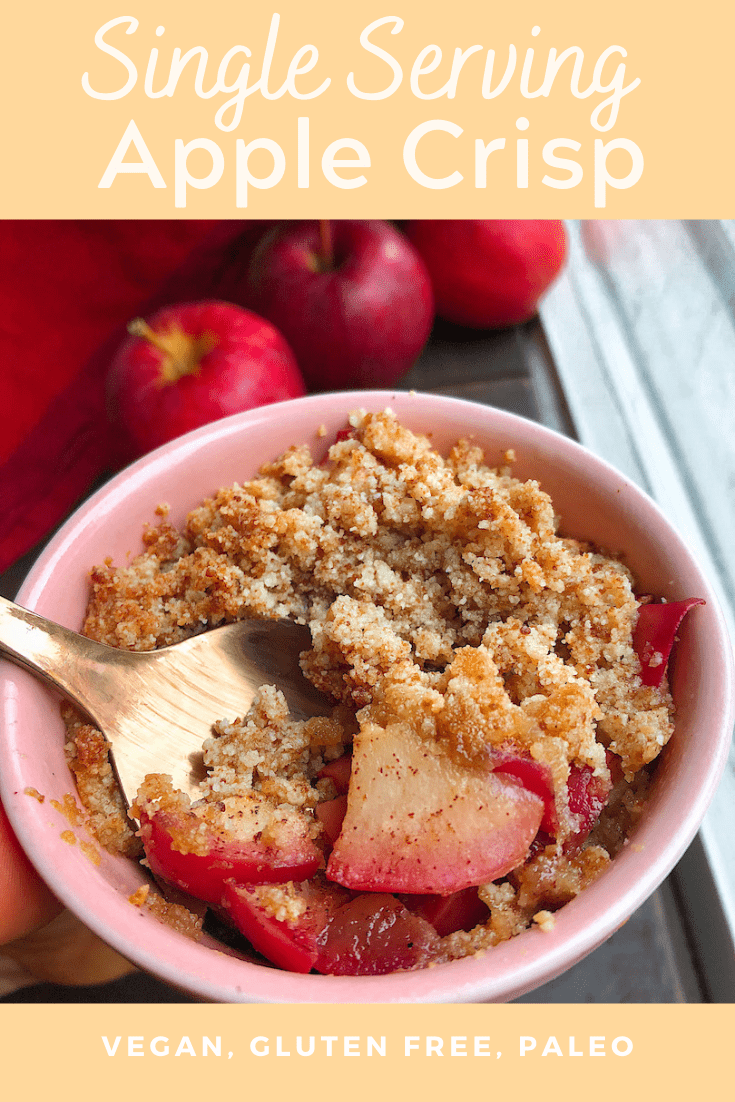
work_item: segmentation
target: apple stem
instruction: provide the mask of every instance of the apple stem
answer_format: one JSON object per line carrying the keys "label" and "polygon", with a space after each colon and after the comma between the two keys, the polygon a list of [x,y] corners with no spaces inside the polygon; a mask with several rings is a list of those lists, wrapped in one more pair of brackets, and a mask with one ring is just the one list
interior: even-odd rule
{"label": "apple stem", "polygon": [[170,350],[164,340],[159,337],[146,321],[142,318],[138,317],[130,321],[127,326],[127,330],[130,335],[140,337],[164,353],[169,354]]}
{"label": "apple stem", "polygon": [[327,271],[332,269],[334,260],[333,241],[332,237],[331,220],[319,220],[321,247],[321,260],[322,270]]}
{"label": "apple stem", "polygon": [[162,334],[157,333],[143,318],[136,318],[128,324],[127,329],[130,335],[142,338],[163,354],[159,367],[158,386],[172,385],[185,375],[200,374],[202,358],[216,346],[218,341],[214,334],[206,332],[197,336],[189,335],[177,326]]}

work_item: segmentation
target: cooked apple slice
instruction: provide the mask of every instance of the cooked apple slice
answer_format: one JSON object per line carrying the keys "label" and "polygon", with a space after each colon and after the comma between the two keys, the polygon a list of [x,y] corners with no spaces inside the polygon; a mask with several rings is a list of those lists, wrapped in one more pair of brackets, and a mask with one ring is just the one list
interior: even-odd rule
{"label": "cooked apple slice", "polygon": [[448,896],[434,895],[417,895],[405,894],[401,896],[401,901],[412,914],[420,916],[430,923],[441,938],[460,930],[469,931],[489,918],[490,912],[487,906],[479,897],[477,887],[471,887]]}
{"label": "cooked apple slice", "polygon": [[[577,829],[564,840],[564,853],[573,856],[581,849],[582,845],[590,833],[607,801],[611,788],[611,777],[597,774],[588,766],[575,764],[571,766],[568,784],[568,800],[570,813],[576,818]],[[608,761],[613,756],[608,752]]]}
{"label": "cooked apple slice", "polygon": [[420,915],[409,912],[397,898],[386,894],[362,894],[337,909],[319,939],[319,950],[314,967],[321,973],[336,975],[378,975],[401,970],[410,970],[426,966],[431,960],[438,946],[438,935],[429,922]]}
{"label": "cooked apple slice", "polygon": [[329,842],[333,844],[339,836],[347,809],[347,795],[341,795],[332,800],[319,803],[315,809],[315,816],[321,823]]}
{"label": "cooked apple slice", "polygon": [[327,866],[328,878],[353,889],[381,892],[429,893],[445,895],[499,878],[523,861],[540,826],[545,802],[509,776],[461,764],[440,745],[423,739],[406,724],[397,722],[385,728],[367,723],[355,740],[346,816]]}
{"label": "cooked apple slice", "polygon": [[686,614],[693,606],[706,604],[704,600],[697,598],[691,598],[680,602],[650,603],[641,606],[633,636],[633,646],[641,665],[641,681],[645,686],[659,687],[663,681],[679,627]]}
{"label": "cooked apple slice", "polygon": [[551,834],[556,834],[558,827],[558,819],[552,774],[548,765],[521,754],[502,751],[492,755],[494,762],[493,771],[514,777],[528,790],[535,793],[543,800],[544,808],[540,829]]}
{"label": "cooked apple slice", "polygon": [[308,973],[315,965],[319,951],[319,940],[335,911],[350,899],[350,894],[337,886],[317,879],[285,885],[245,886],[230,882],[225,886],[224,905],[230,919],[248,939],[256,950],[273,963],[292,972]]}
{"label": "cooked apple slice", "polygon": [[246,797],[228,797],[216,805],[191,805],[187,797],[171,788],[169,778],[147,777],[136,800],[142,839],[151,871],[170,880],[195,897],[218,906],[223,898],[225,880],[233,879],[239,883],[279,883],[308,879],[323,863],[322,854],[310,836],[308,823],[297,813],[287,809],[276,809],[256,793]]}
{"label": "cooked apple slice", "polygon": [[351,771],[351,753],[347,753],[336,759],[326,764],[321,770],[319,774],[320,778],[329,777],[333,782],[337,790],[338,794],[344,794],[348,791]]}

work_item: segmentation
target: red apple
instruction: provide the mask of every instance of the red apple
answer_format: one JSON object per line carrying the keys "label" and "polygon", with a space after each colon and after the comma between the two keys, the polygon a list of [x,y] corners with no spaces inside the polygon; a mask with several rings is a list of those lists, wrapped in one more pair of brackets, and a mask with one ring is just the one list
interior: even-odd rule
{"label": "red apple", "polygon": [[224,416],[305,394],[304,384],[292,352],[282,335],[269,322],[233,304],[213,300],[164,307],[147,321],[140,319],[130,325],[131,336],[121,345],[110,369],[107,382],[108,407],[112,421],[122,430],[130,457],[140,455],[182,434]]}
{"label": "red apple", "polygon": [[539,299],[561,269],[566,255],[566,237],[563,222],[548,220],[420,220],[407,223],[405,232],[420,253],[430,273],[438,316],[460,325],[481,329],[499,328],[526,321],[535,314]]}
{"label": "red apple", "polygon": [[418,253],[399,231],[382,221],[337,221],[328,223],[330,240],[325,240],[317,222],[285,224],[267,233],[256,248],[250,267],[246,295],[249,302],[283,332],[310,387],[323,390],[391,386],[413,364],[428,337],[433,321],[433,301],[429,277]]}
{"label": "red apple", "polygon": [[386,728],[364,728],[355,739],[346,815],[327,865],[327,877],[354,890],[445,895],[501,877],[523,861],[538,830],[544,810],[544,800],[512,778],[488,769],[468,767],[453,759],[440,745],[425,741],[403,724]]}

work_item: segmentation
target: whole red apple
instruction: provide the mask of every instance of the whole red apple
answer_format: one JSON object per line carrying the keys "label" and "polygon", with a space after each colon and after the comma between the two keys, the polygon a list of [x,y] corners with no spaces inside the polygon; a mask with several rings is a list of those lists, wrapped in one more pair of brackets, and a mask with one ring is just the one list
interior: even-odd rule
{"label": "whole red apple", "polygon": [[108,408],[111,419],[122,432],[128,459],[140,455],[186,432],[227,415],[305,394],[305,387],[292,352],[282,335],[266,320],[233,304],[218,301],[204,301],[163,307],[147,321],[138,319],[129,326],[131,336],[121,345],[110,368],[107,383]]}
{"label": "whole red apple", "polygon": [[248,279],[248,301],[284,333],[311,388],[324,390],[391,385],[413,364],[428,337],[433,321],[433,301],[429,277],[418,253],[400,231],[382,221],[338,221],[320,224],[316,222],[286,223],[264,235],[251,260]]}
{"label": "whole red apple", "polygon": [[562,222],[550,220],[449,220],[441,221],[420,220],[407,223],[405,231],[421,255],[431,276],[437,314],[448,321],[478,329],[499,328],[526,321],[536,313],[539,299],[563,266],[566,253],[566,235]]}

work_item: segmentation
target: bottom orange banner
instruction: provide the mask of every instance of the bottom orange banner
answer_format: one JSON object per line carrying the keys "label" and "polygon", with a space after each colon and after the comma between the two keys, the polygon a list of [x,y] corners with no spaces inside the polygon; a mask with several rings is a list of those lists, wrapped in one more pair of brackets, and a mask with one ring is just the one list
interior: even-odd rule
{"label": "bottom orange banner", "polygon": [[195,1099],[203,1092],[225,1091],[229,1097],[324,1099],[325,1090],[344,1090],[352,1102],[379,1096],[450,1100],[460,1087],[483,1097],[562,1099],[633,1100],[654,1098],[691,1099],[702,1091],[705,1072],[709,1091],[730,1080],[735,1009],[731,1006],[515,1005],[228,1006],[220,1005],[7,1005],[0,1007],[0,1062],[4,1097],[52,1095],[56,1101],[106,1098],[106,1102],[131,1102],[142,1090],[148,1098],[169,1097],[182,1090]]}

